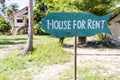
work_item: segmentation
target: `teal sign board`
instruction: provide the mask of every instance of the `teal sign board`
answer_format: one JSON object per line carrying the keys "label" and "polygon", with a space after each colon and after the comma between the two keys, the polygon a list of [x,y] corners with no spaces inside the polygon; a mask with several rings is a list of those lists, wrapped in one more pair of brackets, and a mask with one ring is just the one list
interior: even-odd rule
{"label": "teal sign board", "polygon": [[111,15],[112,14],[110,14],[103,16],[97,16],[93,14],[89,13],[75,13],[59,12],[53,12],[55,13],[51,13],[44,17],[39,23],[45,31],[52,35],[59,37],[65,37],[80,36],[90,36],[100,33],[106,33],[111,34],[111,33],[108,27],[108,21]]}

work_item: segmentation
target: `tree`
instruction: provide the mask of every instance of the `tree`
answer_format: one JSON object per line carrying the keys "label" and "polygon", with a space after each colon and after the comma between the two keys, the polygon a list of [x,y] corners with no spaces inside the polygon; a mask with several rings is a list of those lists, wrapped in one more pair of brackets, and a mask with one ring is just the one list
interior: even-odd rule
{"label": "tree", "polygon": [[19,54],[17,55],[25,55],[29,53],[31,50],[32,52],[33,46],[33,0],[29,0],[28,14],[29,20],[28,34],[28,39],[25,46],[24,50]]}
{"label": "tree", "polygon": [[11,8],[7,8],[6,10],[7,16],[9,16],[13,14],[14,12]]}
{"label": "tree", "polygon": [[17,12],[19,7],[17,3],[13,3],[9,5],[10,6],[6,8],[6,14],[8,17],[12,15],[13,13]]}
{"label": "tree", "polygon": [[0,14],[0,33],[4,34],[10,32],[11,26],[9,22],[2,16]]}
{"label": "tree", "polygon": [[14,12],[18,11],[19,5],[17,3],[13,3],[9,5],[9,8],[13,10]]}

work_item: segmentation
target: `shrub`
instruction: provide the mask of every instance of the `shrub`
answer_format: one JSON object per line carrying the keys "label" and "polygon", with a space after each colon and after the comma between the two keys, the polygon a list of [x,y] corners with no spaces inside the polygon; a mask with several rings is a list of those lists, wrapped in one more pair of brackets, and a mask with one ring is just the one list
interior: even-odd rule
{"label": "shrub", "polygon": [[9,22],[2,16],[0,16],[0,33],[4,34],[10,32],[11,26]]}
{"label": "shrub", "polygon": [[34,29],[34,34],[37,35],[47,35],[47,33],[38,25],[40,24],[35,24]]}

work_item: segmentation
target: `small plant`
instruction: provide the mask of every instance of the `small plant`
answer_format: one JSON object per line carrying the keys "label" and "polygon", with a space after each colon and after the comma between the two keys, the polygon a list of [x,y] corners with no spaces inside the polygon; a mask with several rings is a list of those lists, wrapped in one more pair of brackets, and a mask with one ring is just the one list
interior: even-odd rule
{"label": "small plant", "polygon": [[38,25],[40,24],[35,24],[34,29],[34,34],[37,35],[47,35],[47,33]]}
{"label": "small plant", "polygon": [[106,42],[106,34],[104,33],[99,34],[97,35],[97,39],[100,41]]}
{"label": "small plant", "polygon": [[96,37],[100,44],[104,45],[105,46],[109,45],[106,43],[108,42],[107,39],[108,41],[107,36],[105,33],[100,33],[102,34],[98,34]]}

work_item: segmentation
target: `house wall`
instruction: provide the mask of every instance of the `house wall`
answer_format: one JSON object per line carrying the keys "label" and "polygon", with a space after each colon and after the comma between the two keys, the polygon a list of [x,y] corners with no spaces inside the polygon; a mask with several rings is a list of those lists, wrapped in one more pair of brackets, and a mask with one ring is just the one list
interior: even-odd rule
{"label": "house wall", "polygon": [[119,15],[112,20],[110,22],[111,25],[109,27],[112,33],[112,35],[110,35],[110,38],[112,38],[115,44],[120,45],[120,23],[116,22],[116,21],[120,20],[120,15]]}
{"label": "house wall", "polygon": [[[23,14],[27,12],[27,9],[26,8],[22,10],[14,15],[14,26],[17,27],[21,27],[25,25],[26,23],[26,19]],[[18,22],[17,23],[17,19],[22,19],[24,21],[22,23]]]}
{"label": "house wall", "polygon": [[[25,19],[22,17],[15,17],[15,24],[13,25],[18,26],[24,26],[25,24]],[[22,23],[18,23],[17,20],[17,19],[22,19],[24,21]]]}

